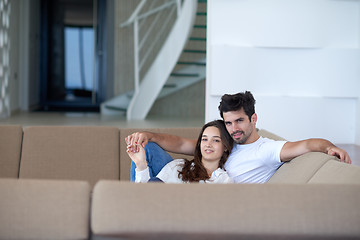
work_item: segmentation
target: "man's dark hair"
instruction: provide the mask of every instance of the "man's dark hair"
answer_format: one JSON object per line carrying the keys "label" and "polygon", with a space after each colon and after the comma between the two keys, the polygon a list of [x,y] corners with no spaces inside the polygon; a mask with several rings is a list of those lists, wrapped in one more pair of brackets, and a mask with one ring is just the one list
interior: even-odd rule
{"label": "man's dark hair", "polygon": [[218,108],[220,112],[220,115],[223,119],[223,114],[224,112],[235,111],[239,111],[243,108],[250,121],[251,121],[251,117],[255,112],[255,100],[253,96],[250,91],[246,91],[245,93],[242,92],[231,95],[232,94],[226,94],[222,96],[220,104]]}

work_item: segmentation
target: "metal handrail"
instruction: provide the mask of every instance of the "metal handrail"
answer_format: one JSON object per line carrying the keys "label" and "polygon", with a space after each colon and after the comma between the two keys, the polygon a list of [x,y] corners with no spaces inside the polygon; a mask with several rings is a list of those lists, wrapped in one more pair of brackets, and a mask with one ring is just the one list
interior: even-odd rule
{"label": "metal handrail", "polygon": [[160,6],[149,11],[143,14],[138,16],[138,19],[141,20],[141,19],[146,18],[161,11],[166,9],[170,7],[176,3],[175,1],[167,3],[166,3],[161,6]]}
{"label": "metal handrail", "polygon": [[[151,0],[148,8],[151,9],[155,8],[156,4],[158,0],[152,0],[152,2]],[[141,28],[148,22],[145,21],[141,21],[139,25],[140,29]],[[161,14],[157,14],[156,17],[160,15]]]}
{"label": "metal handrail", "polygon": [[[152,41],[146,52],[143,57],[140,63],[139,64],[139,69],[141,70],[145,63],[147,59],[150,55],[150,53],[152,49],[158,40],[160,39],[161,35],[162,34],[157,34],[157,35],[154,40],[155,41]],[[172,9],[172,10],[168,16],[169,17],[165,20],[169,21],[175,9]],[[165,29],[166,25],[164,23],[161,27],[160,32],[162,33]],[[149,30],[148,30],[149,32],[151,31]],[[141,46],[142,48],[142,45]]]}
{"label": "metal handrail", "polygon": [[125,27],[133,23],[134,21],[143,19],[144,18],[148,17],[161,11],[172,6],[174,4],[176,4],[178,8],[180,7],[179,0],[171,0],[171,2],[166,3],[156,8],[152,9],[147,12],[140,15],[138,15],[140,11],[141,11],[147,0],[142,0],[138,5],[130,17],[125,21],[118,26],[121,27]]}
{"label": "metal handrail", "polygon": [[[146,40],[151,32],[150,29],[152,30],[156,25],[156,24],[158,21],[161,15],[159,14],[158,13],[155,17],[155,18],[151,23],[149,28],[148,26],[148,29],[144,35],[143,33],[143,37],[140,43],[139,42],[139,46],[141,49],[144,44],[145,44]],[[156,2],[157,1],[152,1],[150,7],[150,8],[153,7],[153,6]],[[146,21],[142,21],[140,25],[140,29],[146,22]]]}
{"label": "metal handrail", "polygon": [[[159,20],[159,13],[155,18],[155,20],[151,23],[149,27],[144,34],[142,39],[139,41],[139,21],[158,13],[175,5],[177,8],[177,15],[179,15],[181,4],[181,0],[172,0],[161,5],[151,9],[144,13],[140,14],[141,11],[146,4],[147,0],[142,0],[136,7],[134,11],[128,19],[119,25],[119,27],[127,27],[133,24],[134,29],[133,33],[134,41],[134,97],[136,96],[139,90],[140,77],[140,73],[154,46],[157,40],[154,40],[151,45],[143,56],[141,60],[139,55],[140,51],[147,41],[150,34],[153,30]],[[161,36],[164,30],[166,25],[163,24],[156,38],[157,39]],[[172,17],[173,11],[171,11],[168,17],[168,20]]]}
{"label": "metal handrail", "polygon": [[[166,38],[165,42],[161,44],[161,48],[157,53],[148,70],[144,74],[139,88],[135,89],[134,94],[127,108],[127,120],[140,119],[144,119],[150,110],[151,107],[171,73],[172,70],[176,64],[187,41],[190,35],[192,27],[194,23],[196,15],[197,4],[197,0],[185,0],[181,1],[177,0],[177,6],[181,6],[181,10],[174,14],[176,18],[170,31]],[[167,23],[172,24],[172,20]]]}
{"label": "metal handrail", "polygon": [[136,8],[130,17],[124,22],[119,25],[120,27],[124,27],[129,25],[133,23],[136,20],[137,16],[142,9],[146,2],[146,0],[141,0],[141,1]]}

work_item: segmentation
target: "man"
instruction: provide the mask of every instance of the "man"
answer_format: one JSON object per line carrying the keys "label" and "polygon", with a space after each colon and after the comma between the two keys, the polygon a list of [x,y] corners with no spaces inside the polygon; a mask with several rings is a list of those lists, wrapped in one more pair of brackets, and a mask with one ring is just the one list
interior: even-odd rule
{"label": "man", "polygon": [[[277,141],[260,137],[256,129],[257,115],[255,112],[255,100],[252,94],[248,90],[244,93],[239,93],[232,95],[227,94],[223,95],[219,107],[220,114],[224,121],[227,130],[234,140],[234,146],[229,158],[225,165],[225,169],[235,182],[240,183],[262,183],[267,182],[270,178],[283,163],[291,160],[296,157],[309,152],[322,152],[339,158],[341,162],[351,163],[351,160],[346,151],[337,147],[326,139],[309,139],[295,142]],[[138,132],[129,136],[125,139],[130,149],[137,151],[136,144],[147,145],[150,140],[158,145],[150,144],[147,151],[149,162],[149,166],[155,177],[159,169],[169,161],[171,161],[171,157],[166,155],[164,149],[171,152],[193,155],[197,140],[192,139],[182,138],[177,136],[147,132]],[[132,166],[132,175],[134,175],[134,166]]]}

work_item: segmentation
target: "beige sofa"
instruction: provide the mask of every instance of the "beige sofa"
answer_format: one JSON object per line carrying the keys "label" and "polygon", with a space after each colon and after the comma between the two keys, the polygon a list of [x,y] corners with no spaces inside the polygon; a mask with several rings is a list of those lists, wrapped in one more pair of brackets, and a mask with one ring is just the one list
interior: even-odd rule
{"label": "beige sofa", "polygon": [[[270,239],[287,238],[306,239],[317,238],[332,239],[360,239],[360,167],[340,163],[333,157],[320,153],[309,153],[283,165],[270,180],[267,184],[230,184],[226,185],[204,184],[162,184],[158,183],[138,184],[129,182],[130,160],[126,154],[124,138],[129,134],[140,129],[120,129],[112,127],[80,127],[42,126],[21,128],[21,126],[0,126],[0,239],[176,239]],[[169,133],[191,138],[197,137],[200,128],[147,129],[147,130]],[[260,129],[260,135],[280,140],[280,137]],[[177,158],[185,156],[173,155]]]}

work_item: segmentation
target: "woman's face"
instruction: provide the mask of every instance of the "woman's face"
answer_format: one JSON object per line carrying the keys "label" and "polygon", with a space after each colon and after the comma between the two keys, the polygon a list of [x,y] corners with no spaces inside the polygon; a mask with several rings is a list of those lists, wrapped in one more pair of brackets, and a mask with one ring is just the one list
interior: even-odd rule
{"label": "woman's face", "polygon": [[225,148],[222,142],[220,131],[219,129],[213,126],[210,126],[205,129],[203,133],[200,146],[201,150],[202,158],[203,160],[212,161],[219,161],[222,156],[225,150]]}

